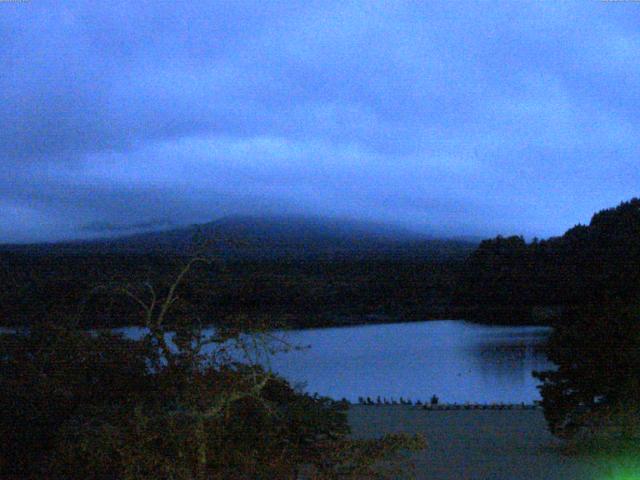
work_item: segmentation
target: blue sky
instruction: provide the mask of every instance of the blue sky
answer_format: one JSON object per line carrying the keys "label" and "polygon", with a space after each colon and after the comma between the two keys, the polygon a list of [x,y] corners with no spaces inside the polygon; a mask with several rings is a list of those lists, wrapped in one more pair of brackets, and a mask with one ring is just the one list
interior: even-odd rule
{"label": "blue sky", "polygon": [[33,0],[0,4],[0,242],[52,240],[104,234],[107,226],[120,233],[141,227],[177,225],[208,221],[229,214],[313,214],[387,222],[443,236],[513,234],[547,237],[589,220],[593,212],[640,194],[640,2],[515,2],[487,1],[423,2],[276,1],[240,2],[111,1],[107,2]]}

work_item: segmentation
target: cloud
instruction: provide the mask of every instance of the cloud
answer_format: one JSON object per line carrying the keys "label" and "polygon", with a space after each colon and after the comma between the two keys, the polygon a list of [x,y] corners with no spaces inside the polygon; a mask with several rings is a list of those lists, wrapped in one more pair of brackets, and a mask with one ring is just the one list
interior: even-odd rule
{"label": "cloud", "polygon": [[380,2],[108,2],[100,5],[70,1],[62,5],[45,1],[0,4],[1,90],[0,115],[0,241],[65,238],[88,234],[86,225],[121,226],[147,224],[161,218],[181,225],[230,213],[262,212],[329,214],[392,222],[447,234],[522,233],[541,236],[559,233],[598,210],[637,194],[640,114],[638,59],[640,50],[640,7],[631,4],[566,2],[466,3]]}
{"label": "cloud", "polygon": [[108,222],[93,222],[85,225],[80,229],[83,231],[93,233],[127,233],[150,230],[166,229],[175,225],[172,222],[166,219],[152,219],[152,220],[144,222],[124,224],[116,224]]}

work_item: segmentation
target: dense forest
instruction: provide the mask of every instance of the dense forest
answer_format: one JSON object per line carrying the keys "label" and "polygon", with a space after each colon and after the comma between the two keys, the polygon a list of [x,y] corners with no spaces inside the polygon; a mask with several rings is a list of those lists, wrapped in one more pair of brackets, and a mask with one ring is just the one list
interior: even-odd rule
{"label": "dense forest", "polygon": [[[291,326],[303,327],[402,318],[407,319],[438,318],[450,311],[451,307],[447,302],[462,260],[399,259],[392,256],[371,256],[364,258],[252,261],[232,262],[201,266],[193,272],[190,283],[181,288],[180,299],[183,304],[198,308],[205,322],[219,322],[230,316],[243,315],[268,315]],[[20,254],[3,254],[1,280],[4,287],[0,307],[4,325],[29,323],[45,315],[80,315],[87,326],[111,326],[129,324],[140,315],[129,301],[119,302],[110,295],[102,295],[101,286],[124,280],[133,285],[160,284],[175,271],[183,258],[157,255],[130,255],[32,256]]]}
{"label": "dense forest", "polygon": [[145,285],[163,285],[188,258],[195,245],[208,242],[207,253],[214,261],[210,264],[200,265],[191,272],[190,281],[181,287],[179,301],[174,310],[178,316],[179,309],[196,310],[203,324],[236,321],[239,316],[268,318],[272,324],[284,327],[305,327],[432,318],[456,315],[450,301],[457,275],[465,259],[477,244],[462,240],[421,239],[396,231],[373,231],[360,225],[322,224],[294,219],[290,224],[283,222],[243,220],[208,223],[204,227],[132,236],[114,240],[0,247],[0,281],[3,287],[0,297],[0,316],[3,325],[27,324],[45,317],[75,316],[86,326],[118,326],[138,323],[141,314],[129,299],[113,296],[107,286],[125,282],[135,288],[146,290]]}
{"label": "dense forest", "polygon": [[474,319],[508,323],[551,322],[569,310],[616,301],[633,305],[640,296],[640,199],[635,198],[614,208],[603,210],[595,214],[588,225],[577,225],[561,236],[543,240],[536,239],[528,243],[520,236],[501,237],[483,241],[465,263],[457,282],[452,302],[469,310],[469,315]]}

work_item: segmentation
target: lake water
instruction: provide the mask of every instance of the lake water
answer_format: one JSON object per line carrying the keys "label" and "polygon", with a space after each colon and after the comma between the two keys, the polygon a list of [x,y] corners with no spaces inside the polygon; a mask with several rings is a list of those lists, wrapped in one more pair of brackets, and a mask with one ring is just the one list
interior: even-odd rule
{"label": "lake water", "polygon": [[283,334],[290,343],[301,345],[311,345],[308,349],[279,354],[271,358],[271,368],[293,382],[306,382],[306,390],[335,398],[346,398],[354,402],[361,396],[428,400],[435,393],[445,403],[483,402],[528,403],[541,398],[531,371],[554,368],[541,350],[550,332],[549,328],[536,326],[506,327],[480,325],[462,321],[431,321],[294,331]]}
{"label": "lake water", "polygon": [[[548,327],[528,326],[509,327],[480,325],[462,321],[446,320],[287,331],[276,334],[293,345],[310,347],[270,356],[265,362],[271,369],[294,383],[305,383],[307,392],[356,401],[360,397],[400,398],[425,401],[435,394],[441,402],[452,403],[476,402],[481,403],[530,403],[541,398],[531,371],[552,368],[541,349],[550,332]],[[129,337],[139,337],[143,333],[141,329],[122,329]]]}

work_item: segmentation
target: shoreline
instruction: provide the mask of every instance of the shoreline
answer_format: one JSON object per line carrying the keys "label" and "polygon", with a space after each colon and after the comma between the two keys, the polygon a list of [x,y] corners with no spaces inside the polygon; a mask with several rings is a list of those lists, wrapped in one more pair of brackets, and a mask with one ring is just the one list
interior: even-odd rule
{"label": "shoreline", "polygon": [[569,456],[563,453],[563,442],[549,434],[541,409],[466,410],[462,409],[424,409],[406,405],[363,405],[353,404],[349,407],[348,418],[353,438],[373,438],[389,433],[423,434],[428,446],[423,451],[410,454],[408,460],[415,465],[415,479],[422,480],[600,480],[614,477],[622,471],[621,460],[610,458],[606,459],[584,456]]}
{"label": "shoreline", "polygon": [[[213,311],[206,313],[213,317],[219,317],[222,321],[206,323],[201,326],[207,328],[226,323],[225,319],[236,316],[246,316],[255,320],[257,325],[269,331],[313,330],[415,323],[447,320],[462,321],[483,326],[506,327],[536,327],[553,328],[551,322],[520,321],[501,321],[497,319],[490,321],[482,321],[473,317],[468,309],[457,307],[435,306],[426,306],[419,309],[405,310],[401,309],[391,312],[355,312],[341,311],[308,313],[269,311],[265,313],[250,312],[246,313],[232,312],[225,310]],[[55,320],[63,322],[69,319],[80,319],[83,329],[92,330],[143,327],[143,318],[136,315],[128,315],[130,321],[115,321],[107,316],[102,316],[91,313],[81,318],[70,311],[67,316],[62,316]],[[39,322],[41,315],[13,316],[13,320],[1,322],[0,328],[23,328]],[[99,321],[85,321],[87,317],[94,318],[100,317]]]}
{"label": "shoreline", "polygon": [[463,410],[467,411],[472,410],[478,411],[489,410],[542,410],[540,402],[536,401],[533,403],[468,403],[461,404],[455,403],[440,403],[433,405],[428,402],[419,401],[411,403],[404,403],[393,400],[391,403],[373,403],[359,402],[355,403],[349,402],[349,406],[378,407],[405,407],[425,411],[454,411]]}

